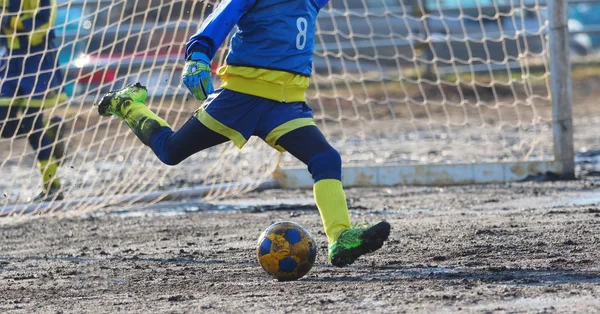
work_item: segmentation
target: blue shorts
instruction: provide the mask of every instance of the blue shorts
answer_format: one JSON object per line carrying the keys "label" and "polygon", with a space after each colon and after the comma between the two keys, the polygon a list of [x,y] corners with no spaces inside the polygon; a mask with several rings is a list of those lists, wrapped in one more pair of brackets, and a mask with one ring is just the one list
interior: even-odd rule
{"label": "blue shorts", "polygon": [[316,126],[313,117],[313,110],[304,102],[283,103],[259,97],[224,89],[220,89],[212,93],[195,115],[198,120],[211,130],[227,137],[239,148],[243,147],[250,137],[254,135],[260,137],[271,146],[281,151],[286,151],[276,144],[277,140],[285,134],[296,129],[307,126]]}
{"label": "blue shorts", "polygon": [[[55,52],[51,50],[43,51],[45,50],[27,52],[27,48],[11,51],[11,57],[7,60],[5,69],[0,70],[0,105],[12,105],[16,100],[18,105],[27,105],[35,107],[41,107],[44,105],[38,101],[29,101],[30,99],[39,100],[47,99],[56,97],[59,93],[64,80],[61,72],[58,68],[57,57]],[[25,100],[29,103],[19,103],[20,100]]]}

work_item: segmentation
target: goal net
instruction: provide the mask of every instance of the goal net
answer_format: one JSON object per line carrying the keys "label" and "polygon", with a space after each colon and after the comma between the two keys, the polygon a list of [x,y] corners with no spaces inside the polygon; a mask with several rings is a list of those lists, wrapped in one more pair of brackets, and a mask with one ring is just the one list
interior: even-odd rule
{"label": "goal net", "polygon": [[[446,178],[430,177],[418,166],[509,164],[514,166],[535,161],[544,162],[553,158],[552,115],[549,62],[547,7],[538,1],[496,0],[341,0],[330,2],[319,14],[315,39],[314,70],[307,96],[319,127],[341,154],[345,165],[357,171],[344,174],[350,185],[387,183],[373,181],[373,174],[381,178],[381,169],[395,178],[390,184],[451,183],[461,176],[461,167],[444,173]],[[198,153],[176,167],[164,166],[117,118],[100,118],[93,104],[106,92],[139,81],[149,89],[148,106],[176,128],[180,127],[201,104],[189,97],[181,82],[183,45],[215,6],[211,1],[163,0],[141,1],[57,0],[54,44],[64,76],[63,89],[69,99],[42,111],[45,120],[61,115],[66,153],[57,174],[62,183],[65,200],[29,205],[26,201],[38,191],[41,181],[36,164],[37,152],[32,150],[27,139],[34,131],[0,139],[0,192],[0,214],[17,216],[54,212],[77,212],[93,211],[117,204],[122,207],[138,201],[148,203],[194,191],[193,187],[202,186],[202,198],[222,197],[254,189],[275,177],[284,186],[299,187],[311,185],[306,172],[288,153],[282,156],[260,140],[252,139],[241,151],[229,143]],[[224,46],[213,61],[215,67],[223,63],[227,51]],[[0,122],[22,121],[26,115],[21,114]],[[397,173],[393,166],[416,166]],[[405,182],[397,179],[411,174],[413,179]],[[6,47],[3,59],[14,57]],[[34,14],[39,11],[24,11],[17,14]],[[3,18],[12,14],[5,10]]]}

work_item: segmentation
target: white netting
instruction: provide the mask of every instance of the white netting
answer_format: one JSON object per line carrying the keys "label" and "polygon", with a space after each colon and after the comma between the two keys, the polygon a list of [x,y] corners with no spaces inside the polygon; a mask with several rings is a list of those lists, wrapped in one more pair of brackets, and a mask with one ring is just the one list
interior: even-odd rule
{"label": "white netting", "polygon": [[[320,127],[342,154],[345,163],[404,163],[527,160],[551,157],[550,105],[546,9],[536,1],[496,0],[339,0],[330,3],[320,12],[315,40],[314,73],[308,98]],[[182,52],[185,43],[213,7],[211,2],[175,0],[132,1],[60,0],[57,5],[56,39],[69,100],[43,112],[46,118],[59,114],[66,119],[64,141],[69,149],[59,172],[67,201],[80,200],[59,210],[94,210],[110,204],[113,195],[144,193],[201,184],[212,186],[233,182],[252,183],[245,187],[221,188],[210,196],[221,196],[251,188],[270,176],[276,165],[278,154],[259,140],[251,140],[241,152],[230,143],[197,154],[175,168],[161,165],[150,150],[139,142],[125,124],[116,119],[100,118],[92,105],[104,92],[138,81],[148,86],[150,107],[177,128],[187,120],[200,103],[188,98],[181,84]],[[35,155],[25,139],[27,135],[0,139],[1,172],[0,189],[0,211],[31,197],[40,185]],[[222,62],[227,49],[222,49],[215,59],[215,67]],[[283,165],[296,163],[287,155]]]}
{"label": "white netting", "polygon": [[548,28],[545,7],[536,1],[490,0],[439,0],[435,1],[401,0],[348,0],[333,2],[320,14],[315,63],[317,70],[312,82],[315,88],[308,94],[322,121],[321,125],[344,153],[345,162],[412,163],[507,161],[539,159],[552,156],[552,142],[547,40]]}

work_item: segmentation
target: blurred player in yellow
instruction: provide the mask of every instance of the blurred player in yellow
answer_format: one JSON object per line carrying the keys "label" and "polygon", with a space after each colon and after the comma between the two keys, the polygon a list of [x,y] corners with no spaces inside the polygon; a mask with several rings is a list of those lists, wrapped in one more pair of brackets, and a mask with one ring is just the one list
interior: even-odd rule
{"label": "blurred player in yellow", "polygon": [[[333,265],[341,267],[354,262],[359,256],[378,250],[389,236],[390,226],[385,220],[371,227],[351,228],[346,198],[341,183],[342,162],[340,155],[327,141],[314,122],[312,109],[306,103],[305,95],[312,69],[316,15],[328,0],[224,0],[205,21],[197,33],[191,37],[186,46],[183,83],[198,100],[205,100],[204,104],[183,127],[175,133],[166,122],[148,109],[144,104],[147,94],[145,87],[137,84],[106,94],[99,104],[99,113],[106,116],[114,115],[125,121],[142,142],[150,147],[161,161],[169,165],[175,165],[194,153],[229,140],[241,148],[251,136],[259,136],[275,149],[288,152],[306,164],[314,180],[314,197],[321,216],[329,243],[329,257]],[[238,28],[231,41],[225,66],[217,71],[223,83],[217,92],[213,88],[210,61],[236,23]]]}
{"label": "blurred player in yellow", "polygon": [[62,121],[61,117],[54,117],[49,121],[45,121],[41,110],[48,108],[65,99],[66,95],[60,92],[63,77],[58,67],[57,53],[52,41],[55,35],[52,27],[54,23],[55,11],[54,0],[3,0],[0,45],[5,48],[5,55],[0,57],[0,135],[5,138],[21,135],[27,136],[30,145],[37,153],[37,159],[42,179],[42,190],[32,201],[46,201],[62,199],[61,186],[56,174],[59,163],[63,157],[64,147],[59,139],[58,128]]}

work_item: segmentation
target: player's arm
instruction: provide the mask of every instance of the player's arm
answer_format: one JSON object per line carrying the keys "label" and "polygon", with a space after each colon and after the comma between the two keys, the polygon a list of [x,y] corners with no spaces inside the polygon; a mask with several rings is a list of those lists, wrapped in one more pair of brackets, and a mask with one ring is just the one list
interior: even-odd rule
{"label": "player's arm", "polygon": [[19,32],[30,32],[41,27],[47,28],[47,24],[51,23],[52,7],[51,0],[39,0],[38,5],[38,10],[33,11],[19,12],[21,7],[21,0],[9,0],[9,11],[17,13],[10,18],[8,27]]}
{"label": "player's arm", "polygon": [[207,18],[203,23],[199,30],[191,37],[186,46],[186,59],[194,52],[203,52],[209,59],[213,58],[216,52],[233,28],[244,14],[255,4],[256,0],[223,0]]}
{"label": "player's arm", "polygon": [[330,0],[317,0],[317,3],[319,7],[319,9],[323,8],[329,1]]}
{"label": "player's arm", "polygon": [[185,57],[186,63],[183,76],[183,82],[197,100],[205,100],[214,90],[212,83],[212,74],[210,63],[216,52],[233,28],[244,14],[253,6],[256,0],[223,0],[217,7],[207,18],[203,23],[197,33],[192,36],[186,45]]}

